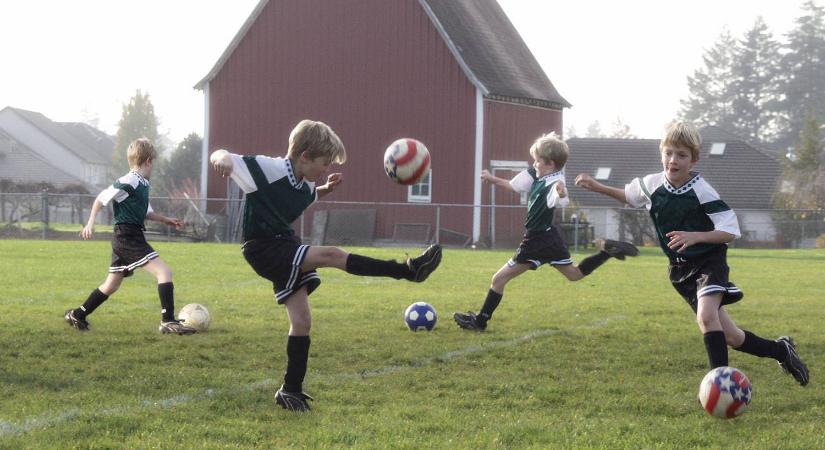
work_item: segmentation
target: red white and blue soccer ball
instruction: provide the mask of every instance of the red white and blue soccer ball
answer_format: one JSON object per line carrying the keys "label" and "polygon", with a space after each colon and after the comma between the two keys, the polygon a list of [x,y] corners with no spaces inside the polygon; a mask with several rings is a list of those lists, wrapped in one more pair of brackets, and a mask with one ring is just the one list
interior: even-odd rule
{"label": "red white and blue soccer ball", "polygon": [[387,176],[394,182],[404,185],[412,185],[417,183],[428,173],[430,166],[430,155],[428,150],[425,145],[416,139],[408,138],[403,138],[395,141],[387,147],[384,156],[384,166]]}
{"label": "red white and blue soccer ball", "polygon": [[699,397],[700,402],[705,411],[717,418],[733,418],[747,411],[751,401],[752,391],[752,386],[747,376],[741,371],[732,367],[718,367],[707,373],[700,384]]}
{"label": "red white and blue soccer ball", "polygon": [[437,320],[437,313],[433,306],[425,302],[420,301],[412,304],[407,308],[404,314],[405,321],[410,330],[415,331],[423,330],[430,331],[435,327]]}

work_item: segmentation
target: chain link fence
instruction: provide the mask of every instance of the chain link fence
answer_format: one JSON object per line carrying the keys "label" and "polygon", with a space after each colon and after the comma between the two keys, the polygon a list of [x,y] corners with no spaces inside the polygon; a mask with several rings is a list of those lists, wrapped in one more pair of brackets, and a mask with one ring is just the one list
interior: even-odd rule
{"label": "chain link fence", "polygon": [[[522,236],[526,207],[522,205],[493,205],[317,201],[292,226],[305,242],[317,245],[412,246],[435,242],[456,247],[515,248]],[[0,193],[0,239],[78,239],[78,234],[87,220],[95,196],[86,194],[20,193]],[[146,221],[147,237],[151,240],[239,243],[241,239],[243,198],[184,198],[156,197],[150,203],[155,211],[166,216],[185,219],[186,225],[181,231],[153,221]],[[825,247],[825,212],[814,210],[736,210],[742,235],[732,246],[763,248],[798,248]],[[626,240],[639,245],[658,245],[651,221],[645,210],[622,208],[569,207],[556,212],[557,225],[571,248],[588,247],[596,237]],[[101,210],[97,218],[96,239],[108,239],[112,221],[111,206]]]}

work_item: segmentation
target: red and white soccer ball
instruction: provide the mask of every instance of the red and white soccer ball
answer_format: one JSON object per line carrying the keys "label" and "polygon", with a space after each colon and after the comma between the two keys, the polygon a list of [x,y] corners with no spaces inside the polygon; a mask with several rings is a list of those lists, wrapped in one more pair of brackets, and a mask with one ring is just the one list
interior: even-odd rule
{"label": "red and white soccer ball", "polygon": [[394,182],[404,185],[409,185],[416,184],[427,174],[430,167],[430,155],[428,150],[425,145],[416,139],[408,138],[404,138],[394,141],[386,150],[384,156],[384,165],[387,176]]}
{"label": "red and white soccer ball", "polygon": [[732,367],[719,367],[708,372],[701,382],[699,392],[699,400],[705,411],[717,418],[733,418],[747,411],[751,400],[752,386],[747,376],[741,371]]}

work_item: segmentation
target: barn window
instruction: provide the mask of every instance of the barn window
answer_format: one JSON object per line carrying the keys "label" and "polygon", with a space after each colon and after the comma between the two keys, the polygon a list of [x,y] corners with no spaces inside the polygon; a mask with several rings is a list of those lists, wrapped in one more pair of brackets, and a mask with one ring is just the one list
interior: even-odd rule
{"label": "barn window", "polygon": [[408,195],[408,202],[428,203],[431,202],[431,188],[432,170],[429,170],[419,183],[409,186]]}

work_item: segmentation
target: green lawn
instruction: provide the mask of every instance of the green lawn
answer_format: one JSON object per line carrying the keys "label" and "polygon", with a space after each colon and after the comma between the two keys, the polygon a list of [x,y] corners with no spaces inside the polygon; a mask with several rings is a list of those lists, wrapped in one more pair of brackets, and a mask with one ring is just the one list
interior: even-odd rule
{"label": "green lawn", "polygon": [[[283,377],[287,323],[284,309],[274,304],[271,286],[248,267],[237,245],[156,243],[155,248],[174,270],[177,308],[192,302],[205,304],[212,312],[212,328],[205,334],[169,337],[158,333],[159,305],[154,279],[141,270],[90,317],[92,331],[79,334],[62,322],[63,310],[79,305],[105,276],[110,252],[108,241],[0,241],[0,448],[493,448],[825,448],[825,390],[821,381],[825,336],[822,331],[824,250],[730,250],[731,277],[745,293],[745,300],[727,309],[740,326],[768,338],[790,333],[811,370],[812,382],[802,389],[772,361],[730,351],[730,363],[747,373],[755,388],[750,412],[727,422],[706,415],[695,398],[708,364],[701,336],[691,312],[667,282],[666,261],[658,249],[644,249],[640,257],[623,262],[611,261],[585,280],[573,284],[546,266],[511,283],[486,333],[459,331],[450,318],[454,311],[480,308],[492,274],[512,255],[510,251],[446,250],[441,267],[423,284],[351,276],[335,270],[321,269],[322,285],[311,298],[314,321],[306,391],[315,397],[310,414],[293,414],[276,407],[273,396]],[[408,332],[401,316],[409,304],[420,299],[432,303],[441,316],[434,332]],[[404,258],[405,249],[350,249],[379,258]]]}

